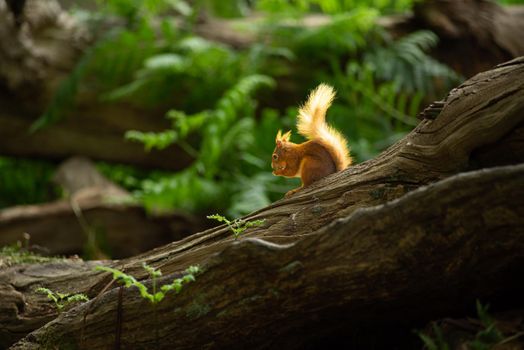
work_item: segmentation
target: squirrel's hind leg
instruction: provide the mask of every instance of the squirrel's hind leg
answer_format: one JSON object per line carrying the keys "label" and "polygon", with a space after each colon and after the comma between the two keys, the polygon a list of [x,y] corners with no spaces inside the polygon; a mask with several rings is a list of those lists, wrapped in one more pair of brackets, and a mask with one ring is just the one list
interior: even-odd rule
{"label": "squirrel's hind leg", "polygon": [[333,163],[326,164],[326,162],[320,160],[315,158],[306,157],[303,161],[303,165],[301,171],[302,187],[306,187],[319,180],[337,171]]}
{"label": "squirrel's hind leg", "polygon": [[305,157],[302,161],[301,172],[300,177],[302,182],[302,186],[287,192],[284,198],[288,198],[295,193],[303,188],[308,186],[322,178],[323,178],[337,171],[333,164],[327,165],[321,161],[315,158],[309,157]]}
{"label": "squirrel's hind leg", "polygon": [[288,198],[304,187],[305,186],[301,186],[297,188],[289,191],[287,192],[286,193],[284,197],[287,198]]}

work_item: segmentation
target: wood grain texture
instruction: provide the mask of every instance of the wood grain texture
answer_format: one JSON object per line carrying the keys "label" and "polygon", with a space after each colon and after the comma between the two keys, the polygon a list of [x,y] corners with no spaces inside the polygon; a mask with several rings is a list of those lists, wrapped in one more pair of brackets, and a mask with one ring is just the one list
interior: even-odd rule
{"label": "wood grain texture", "polygon": [[[275,244],[259,238],[246,238],[229,245],[208,259],[203,273],[177,296],[169,296],[155,309],[140,297],[137,290],[126,290],[122,303],[123,313],[121,343],[125,349],[152,349],[156,342],[153,329],[158,328],[161,348],[193,349],[198,348],[270,348],[284,344],[288,348],[301,348],[321,335],[347,330],[362,323],[395,322],[401,309],[403,322],[411,320],[428,320],[462,308],[469,302],[507,290],[522,289],[523,284],[507,273],[524,266],[524,164],[460,174],[418,190],[387,204],[359,210],[292,244]],[[54,345],[103,349],[112,349],[115,337],[115,320],[118,303],[118,288],[113,288],[102,296],[61,315],[11,348],[16,349],[32,349]],[[312,325],[320,328],[319,333],[293,334]],[[331,323],[334,317],[341,323],[335,328]],[[164,284],[177,275],[163,277]]]}
{"label": "wood grain texture", "polygon": [[[457,306],[457,289],[468,299],[513,288],[514,278],[507,279],[507,272],[522,267],[523,165],[459,174],[464,171],[477,169],[499,155],[490,153],[491,145],[501,149],[522,137],[519,127],[524,119],[524,59],[518,59],[474,77],[450,92],[444,101],[442,112],[433,120],[424,119],[411,133],[374,159],[325,178],[287,199],[279,201],[244,218],[245,220],[266,219],[264,226],[249,230],[237,241],[225,226],[208,230],[132,258],[113,262],[101,262],[121,269],[140,279],[147,278],[140,264],[145,262],[161,269],[168,281],[193,263],[202,266],[207,271],[177,297],[168,297],[158,308],[159,325],[153,325],[152,310],[133,290],[125,290],[122,307],[121,342],[128,348],[147,348],[153,346],[153,327],[159,327],[161,348],[237,346],[240,338],[254,348],[267,348],[279,341],[292,340],[288,347],[300,346],[300,337],[293,336],[313,327],[315,335],[332,333],[341,327],[329,322],[329,316],[341,315],[344,327],[360,322],[371,322],[408,307],[407,319],[423,319]],[[5,345],[42,326],[56,315],[44,298],[33,291],[40,285],[62,292],[83,292],[94,298],[112,281],[109,275],[92,271],[94,262],[75,262],[56,265],[17,266],[0,271],[1,309],[8,310],[0,324],[0,340]],[[48,344],[68,344],[83,348],[110,348],[113,344],[118,290],[112,285],[102,295],[85,305],[74,308],[26,337],[15,348],[34,348]],[[523,164],[522,152],[506,158],[503,164]],[[423,308],[415,306],[416,298],[425,295],[432,301]]]}

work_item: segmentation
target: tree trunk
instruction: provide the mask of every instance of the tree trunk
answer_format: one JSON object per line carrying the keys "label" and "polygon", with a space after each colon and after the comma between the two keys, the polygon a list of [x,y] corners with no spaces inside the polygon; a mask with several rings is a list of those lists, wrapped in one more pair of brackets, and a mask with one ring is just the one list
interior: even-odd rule
{"label": "tree trunk", "polygon": [[[143,262],[161,269],[164,275],[161,285],[191,265],[199,264],[205,271],[177,296],[170,295],[154,309],[133,289],[120,291],[107,273],[93,272],[94,262],[64,262],[34,266],[15,266],[0,272],[2,321],[0,333],[4,346],[38,328],[13,348],[24,349],[55,345],[85,348],[152,348],[157,342],[161,348],[244,347],[256,348],[283,347],[296,348],[322,337],[345,334],[351,342],[351,329],[395,323],[400,313],[406,322],[426,321],[459,310],[479,297],[512,297],[511,291],[521,291],[522,285],[516,274],[524,268],[524,164],[522,150],[501,156],[490,151],[497,148],[502,154],[524,140],[524,57],[474,77],[452,91],[442,103],[437,117],[429,113],[411,133],[376,158],[323,179],[288,199],[279,201],[248,216],[244,220],[265,219],[264,226],[249,229],[236,241],[227,227],[221,226],[122,261],[98,263],[116,267],[140,279],[146,279]],[[39,329],[56,316],[46,299],[33,291],[41,285],[56,291],[71,293],[86,293],[95,300],[69,310]],[[507,166],[455,175],[462,171],[482,168],[496,163]],[[153,328],[160,332],[157,340]]]}

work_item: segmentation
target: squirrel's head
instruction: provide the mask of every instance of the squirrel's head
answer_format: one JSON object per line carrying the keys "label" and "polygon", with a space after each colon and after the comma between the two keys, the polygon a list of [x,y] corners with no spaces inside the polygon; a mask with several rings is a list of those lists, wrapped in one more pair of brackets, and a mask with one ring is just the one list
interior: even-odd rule
{"label": "squirrel's head", "polygon": [[289,170],[287,167],[290,155],[290,149],[292,145],[290,141],[291,131],[289,131],[284,134],[279,129],[275,140],[276,146],[272,155],[272,167],[274,175],[291,176],[295,174],[288,175]]}

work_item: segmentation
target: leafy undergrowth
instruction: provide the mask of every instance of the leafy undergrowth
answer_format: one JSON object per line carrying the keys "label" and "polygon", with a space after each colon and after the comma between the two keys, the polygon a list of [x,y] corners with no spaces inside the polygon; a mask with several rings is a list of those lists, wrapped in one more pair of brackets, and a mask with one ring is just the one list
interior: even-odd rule
{"label": "leafy undergrowth", "polygon": [[[433,350],[444,350],[459,349],[477,350],[500,349],[522,349],[521,339],[524,335],[522,331],[521,321],[515,322],[499,322],[487,312],[489,305],[483,306],[477,299],[476,308],[478,320],[473,319],[461,320],[454,320],[448,319],[438,322],[433,322],[430,329],[423,332],[417,332],[424,345],[424,349]],[[504,332],[499,326],[505,326]]]}
{"label": "leafy undergrowth", "polygon": [[[371,158],[395,142],[418,123],[416,116],[426,102],[439,98],[462,79],[456,72],[431,57],[430,53],[438,43],[438,35],[428,31],[420,31],[395,39],[376,23],[381,15],[406,13],[413,7],[414,0],[385,1],[369,0],[336,1],[328,0],[283,1],[279,0],[237,1],[108,0],[98,2],[96,9],[77,9],[70,14],[95,32],[107,22],[119,23],[103,33],[92,47],[85,53],[67,79],[63,81],[47,109],[34,125],[34,130],[47,127],[74,113],[77,95],[82,86],[95,86],[100,103],[124,103],[137,108],[164,111],[171,125],[164,131],[130,130],[125,134],[128,140],[143,143],[145,151],[152,152],[176,144],[195,160],[189,167],[179,172],[143,171],[123,166],[104,165],[104,174],[130,191],[149,212],[160,213],[175,209],[204,214],[216,211],[235,217],[247,214],[281,198],[288,190],[297,186],[297,182],[271,176],[270,161],[276,129],[293,129],[298,106],[310,89],[322,82],[332,85],[339,93],[328,115],[329,122],[348,138],[353,158],[360,162]],[[207,16],[228,20],[232,18],[242,19],[237,30],[262,38],[239,48],[203,37],[194,28],[203,12]],[[310,26],[305,23],[310,15],[321,15],[328,19],[323,25]]]}

